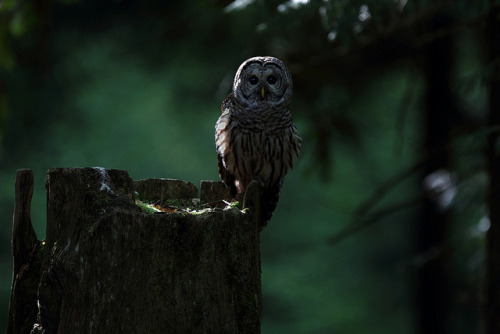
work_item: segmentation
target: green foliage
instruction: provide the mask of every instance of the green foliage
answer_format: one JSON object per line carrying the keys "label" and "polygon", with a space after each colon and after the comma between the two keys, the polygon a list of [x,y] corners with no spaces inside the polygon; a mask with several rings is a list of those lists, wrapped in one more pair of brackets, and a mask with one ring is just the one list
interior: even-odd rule
{"label": "green foliage", "polygon": [[19,37],[26,34],[34,29],[36,25],[37,17],[34,8],[34,2],[28,2],[21,6],[17,11],[13,12],[10,22],[9,29],[13,37]]}
{"label": "green foliage", "polygon": [[3,47],[0,50],[0,68],[12,69],[15,63],[14,57],[10,43],[10,36],[9,31],[8,22],[4,21],[5,20],[0,20],[0,42]]}

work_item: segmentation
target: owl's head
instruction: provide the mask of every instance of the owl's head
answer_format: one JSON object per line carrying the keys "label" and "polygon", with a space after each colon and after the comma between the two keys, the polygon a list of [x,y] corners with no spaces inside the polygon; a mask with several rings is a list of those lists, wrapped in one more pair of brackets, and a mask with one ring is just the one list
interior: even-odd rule
{"label": "owl's head", "polygon": [[235,76],[233,88],[233,96],[240,102],[247,104],[265,103],[275,105],[288,105],[292,96],[293,88],[292,78],[290,72],[283,62],[276,58],[267,56],[268,57],[255,57],[248,59],[241,64]]}

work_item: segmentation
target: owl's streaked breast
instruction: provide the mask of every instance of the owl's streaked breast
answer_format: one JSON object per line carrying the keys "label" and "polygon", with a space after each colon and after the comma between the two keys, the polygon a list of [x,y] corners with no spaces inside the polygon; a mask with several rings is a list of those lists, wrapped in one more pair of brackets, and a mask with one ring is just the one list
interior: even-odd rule
{"label": "owl's streaked breast", "polygon": [[230,108],[226,108],[223,112],[216,125],[216,144],[218,153],[222,156],[225,168],[239,180],[237,187],[239,192],[243,192],[248,184],[254,179],[269,185],[279,182],[296,160],[301,147],[301,139],[295,126],[291,120],[284,126],[269,126],[264,129],[252,123],[239,122],[235,120]]}

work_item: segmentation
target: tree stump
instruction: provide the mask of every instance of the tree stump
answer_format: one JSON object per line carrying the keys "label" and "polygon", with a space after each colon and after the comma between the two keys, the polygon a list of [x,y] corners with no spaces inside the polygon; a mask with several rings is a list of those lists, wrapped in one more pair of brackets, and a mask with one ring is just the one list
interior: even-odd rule
{"label": "tree stump", "polygon": [[[132,181],[126,171],[97,168],[61,168],[48,170],[46,183],[47,193],[47,230],[45,243],[38,241],[31,225],[29,212],[33,183],[32,172],[24,170],[18,171],[16,183],[16,198],[13,233],[14,275],[7,333],[260,333],[261,297],[259,235],[260,225],[258,207],[249,210],[212,208],[201,211],[150,214],[142,211],[135,203],[135,192],[144,197],[159,201],[198,198],[198,191],[193,184],[177,180],[157,179]],[[217,199],[203,190],[218,189],[217,196],[227,197],[220,182],[202,182],[202,198]],[[245,199],[245,204],[259,203],[260,185],[253,183]]]}

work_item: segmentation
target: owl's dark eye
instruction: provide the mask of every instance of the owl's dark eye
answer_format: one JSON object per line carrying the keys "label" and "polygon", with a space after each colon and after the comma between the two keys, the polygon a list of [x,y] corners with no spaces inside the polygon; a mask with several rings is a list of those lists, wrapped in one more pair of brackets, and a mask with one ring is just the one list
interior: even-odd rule
{"label": "owl's dark eye", "polygon": [[274,85],[277,81],[277,77],[273,75],[269,75],[267,78],[267,82],[272,85]]}
{"label": "owl's dark eye", "polygon": [[247,80],[251,83],[249,84],[256,85],[258,82],[258,78],[254,75],[253,75]]}

